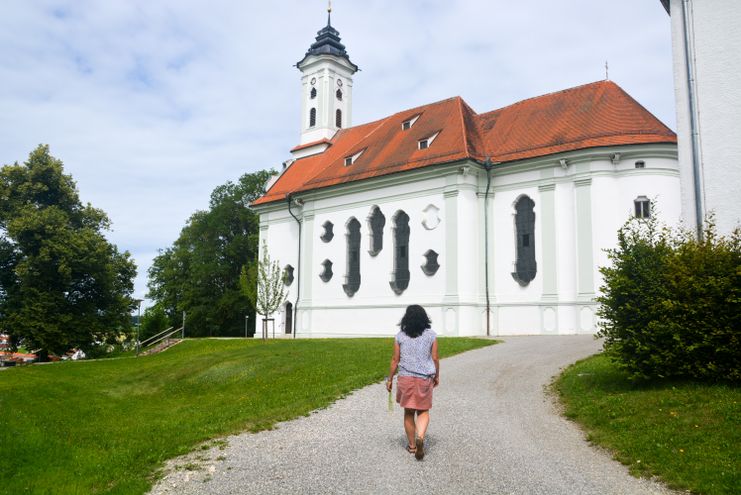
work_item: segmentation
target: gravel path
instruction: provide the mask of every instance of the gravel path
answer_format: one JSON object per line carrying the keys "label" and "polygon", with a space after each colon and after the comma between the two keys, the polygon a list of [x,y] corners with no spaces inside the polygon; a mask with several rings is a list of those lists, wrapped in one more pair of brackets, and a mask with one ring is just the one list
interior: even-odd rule
{"label": "gravel path", "polygon": [[604,453],[588,445],[582,432],[572,423],[559,416],[553,403],[544,393],[544,387],[562,367],[598,351],[601,345],[590,336],[503,337],[504,343],[455,356],[441,361],[441,385],[436,389],[424,460],[419,462],[404,450],[405,440],[402,424],[402,410],[396,407],[393,413],[387,412],[387,394],[382,384],[373,384],[308,417],[280,424],[277,430],[253,434],[247,433],[226,438],[227,443],[171,461],[152,494],[407,494],[595,494],[674,494],[657,483],[630,477],[626,468]]}

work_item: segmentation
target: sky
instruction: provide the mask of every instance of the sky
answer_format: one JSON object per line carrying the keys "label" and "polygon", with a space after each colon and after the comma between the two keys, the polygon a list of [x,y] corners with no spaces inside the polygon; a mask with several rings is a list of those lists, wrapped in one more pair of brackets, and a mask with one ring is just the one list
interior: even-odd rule
{"label": "sky", "polygon": [[[0,7],[0,164],[23,163],[38,144],[46,143],[76,181],[82,200],[106,211],[113,224],[106,236],[121,250],[131,252],[138,266],[134,297],[146,296],[147,270],[158,251],[172,245],[191,213],[207,207],[212,189],[247,172],[280,167],[300,138],[300,73],[295,67],[327,20],[327,0],[254,1],[250,0],[2,0]],[[353,125],[373,121],[403,110],[459,95],[480,114],[531,97],[604,79],[607,60],[609,77],[667,125],[676,130],[669,17],[658,0],[447,0],[335,0],[332,4],[332,25],[338,30],[352,61],[362,69],[353,78]]]}

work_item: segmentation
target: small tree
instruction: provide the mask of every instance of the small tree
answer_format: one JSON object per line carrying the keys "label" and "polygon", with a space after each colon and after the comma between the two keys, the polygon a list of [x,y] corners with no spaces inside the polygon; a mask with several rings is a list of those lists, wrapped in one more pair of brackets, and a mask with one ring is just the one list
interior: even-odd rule
{"label": "small tree", "polygon": [[240,278],[240,284],[246,297],[255,303],[256,312],[266,319],[282,305],[287,295],[287,289],[283,281],[283,274],[278,261],[272,261],[268,253],[267,245],[263,240],[262,249],[262,255],[255,271],[243,266]]}
{"label": "small tree", "polygon": [[693,234],[686,231],[674,232],[662,226],[654,219],[631,219],[618,233],[618,247],[608,251],[611,265],[600,269],[605,279],[598,313],[602,320],[599,334],[605,338],[605,350],[632,379],[683,378],[741,381],[741,281],[741,230],[737,229],[726,239],[715,234],[713,218],[709,217],[702,241],[695,239]]}

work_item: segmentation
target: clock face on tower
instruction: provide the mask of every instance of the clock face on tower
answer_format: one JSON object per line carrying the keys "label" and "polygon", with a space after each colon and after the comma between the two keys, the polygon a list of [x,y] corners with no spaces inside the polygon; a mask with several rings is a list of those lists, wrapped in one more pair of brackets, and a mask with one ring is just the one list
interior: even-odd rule
{"label": "clock face on tower", "polygon": [[312,79],[310,81],[311,85],[315,85],[316,83],[316,78],[312,77]]}
{"label": "clock face on tower", "polygon": [[340,79],[337,80],[337,85],[341,87],[343,84],[342,80]]}

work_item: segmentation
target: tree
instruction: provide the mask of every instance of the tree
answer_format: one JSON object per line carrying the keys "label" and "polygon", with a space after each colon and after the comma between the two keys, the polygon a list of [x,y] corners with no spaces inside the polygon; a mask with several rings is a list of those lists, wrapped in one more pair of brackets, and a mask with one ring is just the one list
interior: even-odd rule
{"label": "tree", "polygon": [[257,257],[259,230],[258,216],[247,207],[250,203],[264,194],[266,181],[275,173],[271,171],[261,171],[255,173],[245,174],[235,183],[229,182],[216,188],[212,193],[208,211],[196,211],[190,218],[172,246],[160,251],[149,271],[149,297],[162,307],[167,315],[171,325],[179,325],[182,312],[187,312],[186,334],[190,336],[243,335],[244,317],[246,313],[253,320],[255,313],[254,304],[241,291],[239,281],[242,266],[254,264]]}
{"label": "tree", "polygon": [[164,309],[159,305],[155,304],[145,310],[141,317],[139,339],[142,341],[159,333],[168,328],[169,324],[167,315]]}
{"label": "tree", "polygon": [[71,176],[64,173],[62,162],[50,155],[48,146],[42,145],[31,153],[26,163],[3,166],[0,170],[0,330],[11,335],[15,341],[22,340],[27,348],[40,348],[42,353],[61,353],[77,346],[88,352],[98,345],[113,342],[118,335],[131,329],[129,314],[134,305],[131,297],[136,268],[128,252],[120,253],[102,234],[110,228],[110,221],[103,211],[81,203],[75,183]]}
{"label": "tree", "polygon": [[255,301],[256,312],[262,315],[265,320],[280,307],[286,299],[287,291],[283,278],[283,274],[278,261],[272,261],[268,253],[267,244],[263,241],[262,250],[262,256],[254,272],[243,267],[240,279],[240,285],[245,296]]}

